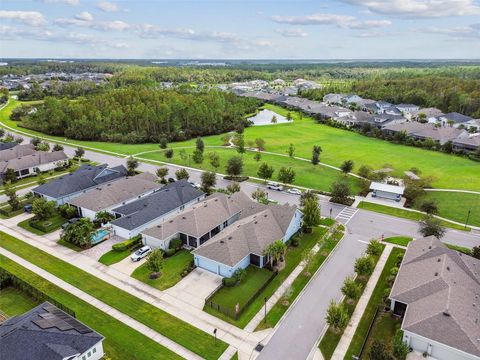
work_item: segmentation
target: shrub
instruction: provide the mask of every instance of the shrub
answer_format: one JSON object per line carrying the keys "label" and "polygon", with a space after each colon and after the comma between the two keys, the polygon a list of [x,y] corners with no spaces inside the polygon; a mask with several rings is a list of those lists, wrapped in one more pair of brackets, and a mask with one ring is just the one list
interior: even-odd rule
{"label": "shrub", "polygon": [[242,268],[238,268],[234,273],[232,277],[236,279],[238,283],[242,282],[245,278],[247,274],[246,270]]}
{"label": "shrub", "polygon": [[232,287],[236,285],[237,283],[237,279],[233,277],[229,277],[231,278],[223,278],[223,280],[222,281],[224,286],[228,287]]}
{"label": "shrub", "polygon": [[394,338],[393,339],[393,355],[399,360],[404,360],[409,352],[409,348],[407,344],[403,341],[403,331],[400,329],[398,329],[395,334]]}
{"label": "shrub", "polygon": [[326,319],[328,325],[332,327],[334,331],[339,331],[347,325],[349,318],[348,312],[343,303],[337,303],[332,300],[327,310],[327,314]]}
{"label": "shrub", "polygon": [[367,254],[374,256],[378,256],[382,253],[383,249],[383,247],[381,243],[377,240],[373,240],[368,244],[367,251],[366,249]]}
{"label": "shrub", "polygon": [[174,255],[175,255],[176,251],[175,249],[171,248],[170,248],[166,250],[165,253],[165,257],[170,257]]}
{"label": "shrub", "polygon": [[355,271],[358,275],[362,276],[366,276],[371,275],[373,271],[375,266],[375,262],[371,256],[363,256],[361,257],[356,259],[355,264]]}
{"label": "shrub", "polygon": [[58,207],[58,211],[61,216],[67,219],[70,219],[76,216],[77,214],[77,209],[74,207],[68,204],[63,204]]}
{"label": "shrub", "polygon": [[341,289],[343,295],[344,295],[348,298],[353,300],[357,300],[360,296],[362,290],[359,284],[355,282],[355,280],[351,277],[347,277],[344,281],[343,285]]}
{"label": "shrub", "polygon": [[140,245],[142,240],[141,236],[137,236],[119,243],[112,245],[112,249],[115,251],[123,251],[134,248]]}
{"label": "shrub", "polygon": [[179,250],[181,248],[182,244],[182,240],[178,238],[170,240],[169,249]]}

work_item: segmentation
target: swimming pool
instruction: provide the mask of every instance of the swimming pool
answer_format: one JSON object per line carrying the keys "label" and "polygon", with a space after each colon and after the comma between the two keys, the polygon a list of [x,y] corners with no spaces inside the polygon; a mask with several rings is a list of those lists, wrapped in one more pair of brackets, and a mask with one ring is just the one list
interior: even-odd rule
{"label": "swimming pool", "polygon": [[94,245],[102,241],[108,236],[109,232],[109,231],[105,229],[102,229],[97,231],[91,235],[91,244]]}

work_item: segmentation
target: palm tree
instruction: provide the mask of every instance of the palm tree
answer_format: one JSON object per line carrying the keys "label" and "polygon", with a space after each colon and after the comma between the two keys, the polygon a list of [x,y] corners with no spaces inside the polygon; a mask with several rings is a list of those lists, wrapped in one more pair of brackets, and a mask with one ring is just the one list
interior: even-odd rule
{"label": "palm tree", "polygon": [[284,242],[280,240],[276,240],[276,241],[269,245],[268,245],[264,251],[264,256],[266,256],[272,261],[272,265],[277,264],[278,264],[279,261],[283,261],[284,259],[287,247],[285,243]]}

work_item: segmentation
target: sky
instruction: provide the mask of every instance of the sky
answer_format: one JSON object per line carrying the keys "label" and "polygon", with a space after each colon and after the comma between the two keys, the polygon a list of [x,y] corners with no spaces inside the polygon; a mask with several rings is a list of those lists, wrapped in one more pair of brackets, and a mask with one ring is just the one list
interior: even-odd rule
{"label": "sky", "polygon": [[143,1],[111,0],[1,0],[0,5],[0,58],[75,58],[182,59],[480,59],[480,0],[295,0],[218,0],[214,1],[158,0]]}

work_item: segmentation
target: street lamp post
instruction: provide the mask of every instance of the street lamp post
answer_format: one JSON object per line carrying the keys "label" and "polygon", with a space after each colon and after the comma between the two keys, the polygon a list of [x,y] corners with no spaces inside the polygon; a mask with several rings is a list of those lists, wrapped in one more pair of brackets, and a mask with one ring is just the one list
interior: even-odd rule
{"label": "street lamp post", "polygon": [[215,339],[215,344],[216,346],[217,339],[217,335],[216,337],[217,332],[217,328],[216,327],[213,331],[213,332]]}
{"label": "street lamp post", "polygon": [[330,208],[330,218],[332,218],[332,210],[334,209]]}
{"label": "street lamp post", "polygon": [[264,322],[266,325],[267,317],[267,297],[265,297],[264,300]]}
{"label": "street lamp post", "polygon": [[471,209],[469,209],[468,212],[465,224],[465,228],[466,230],[467,226],[471,212]]}

